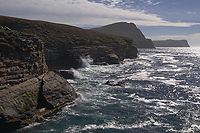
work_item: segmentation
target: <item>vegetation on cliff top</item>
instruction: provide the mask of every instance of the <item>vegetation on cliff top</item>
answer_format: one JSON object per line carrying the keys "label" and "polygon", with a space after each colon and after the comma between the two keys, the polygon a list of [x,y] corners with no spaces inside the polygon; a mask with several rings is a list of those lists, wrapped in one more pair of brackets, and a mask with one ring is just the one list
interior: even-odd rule
{"label": "vegetation on cliff top", "polygon": [[43,42],[35,35],[29,34],[24,32],[20,32],[18,31],[12,30],[6,26],[4,27],[0,25],[0,52],[12,52],[31,51],[37,50],[41,49],[41,45],[37,45],[40,44]]}
{"label": "vegetation on cliff top", "polygon": [[116,45],[124,43],[129,44],[134,42],[130,39],[125,37],[121,37],[113,35],[107,35],[100,33],[95,32],[91,30],[87,30],[68,25],[53,23],[41,21],[37,21],[22,19],[3,16],[0,16],[0,25],[9,27],[10,29],[24,32],[28,33],[35,34],[38,36],[45,42],[45,46],[54,46],[59,47],[57,46],[62,46],[61,50],[63,50],[64,45],[65,49],[69,49],[73,47],[86,46],[105,46],[103,45],[109,46]]}

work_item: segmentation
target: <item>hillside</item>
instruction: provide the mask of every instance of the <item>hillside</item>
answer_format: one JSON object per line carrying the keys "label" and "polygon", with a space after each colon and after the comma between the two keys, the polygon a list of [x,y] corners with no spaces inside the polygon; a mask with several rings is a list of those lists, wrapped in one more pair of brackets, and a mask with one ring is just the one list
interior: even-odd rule
{"label": "hillside", "polygon": [[187,41],[188,40],[161,40],[157,41],[153,41],[153,42],[156,48],[157,47],[190,47]]}
{"label": "hillside", "polygon": [[[68,25],[53,23],[41,21],[37,21],[22,19],[3,16],[0,16],[0,25],[8,27],[13,30],[34,34],[35,34],[43,40],[45,44],[45,49],[46,61],[49,68],[56,69],[63,69],[72,67],[76,68],[80,67],[80,61],[79,56],[85,56],[89,55],[97,62],[112,59],[111,54],[114,54],[118,56],[119,60],[123,60],[126,56],[127,57],[126,53],[130,46],[132,49],[132,53],[131,57],[137,57],[137,50],[138,49],[134,48],[132,40],[126,37],[121,37],[113,35],[108,35],[100,33],[95,32],[91,30],[87,30]],[[76,64],[70,63],[72,58],[74,58],[73,62]],[[110,64],[109,60],[106,62]],[[65,64],[62,63],[65,62]],[[129,54],[130,56],[130,51]]]}
{"label": "hillside", "polygon": [[102,33],[117,35],[127,37],[133,39],[136,47],[139,48],[154,48],[154,46],[151,40],[150,39],[146,39],[142,32],[137,28],[135,24],[131,23],[121,22],[117,23],[116,23],[108,25],[98,28],[94,28],[91,30],[96,31]]}

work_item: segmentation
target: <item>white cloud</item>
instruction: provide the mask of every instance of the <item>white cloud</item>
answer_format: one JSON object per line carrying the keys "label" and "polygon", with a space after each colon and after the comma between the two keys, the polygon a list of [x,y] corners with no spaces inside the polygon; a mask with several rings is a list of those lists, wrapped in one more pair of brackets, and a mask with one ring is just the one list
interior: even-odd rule
{"label": "white cloud", "polygon": [[196,34],[182,35],[168,35],[154,36],[149,36],[146,38],[151,38],[153,40],[159,40],[174,39],[179,40],[183,39],[188,40],[189,45],[192,46],[200,46],[200,33],[194,33]]}
{"label": "white cloud", "polygon": [[[44,20],[54,22],[64,23],[77,26],[84,27],[104,25],[111,23],[123,21],[136,23],[136,25],[145,26],[166,26],[185,27],[189,27],[193,25],[200,25],[200,23],[191,23],[177,22],[173,22],[165,21],[156,14],[149,14],[144,11],[138,11],[134,9],[130,10],[127,10],[115,7],[105,5],[101,3],[90,2],[87,0],[0,0],[0,11],[1,15],[5,15],[24,18]],[[111,3],[116,4],[123,1],[121,0],[109,0]]]}
{"label": "white cloud", "polygon": [[155,1],[155,2],[152,0],[140,0],[143,2],[149,5],[153,5],[153,6],[158,5],[163,2]]}

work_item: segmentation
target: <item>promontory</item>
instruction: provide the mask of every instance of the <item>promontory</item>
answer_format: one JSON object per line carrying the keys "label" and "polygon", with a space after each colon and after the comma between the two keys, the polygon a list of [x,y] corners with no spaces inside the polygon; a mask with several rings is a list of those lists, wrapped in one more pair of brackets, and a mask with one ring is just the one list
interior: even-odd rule
{"label": "promontory", "polygon": [[29,124],[35,122],[41,122],[45,120],[44,118],[53,116],[65,106],[69,104],[73,104],[77,97],[76,89],[71,86],[57,71],[62,69],[79,68],[82,64],[82,57],[90,56],[96,64],[118,64],[126,58],[136,58],[138,53],[133,40],[127,37],[105,34],[68,25],[62,24],[16,18],[4,16],[0,16],[0,132],[6,132],[18,129],[28,125]]}

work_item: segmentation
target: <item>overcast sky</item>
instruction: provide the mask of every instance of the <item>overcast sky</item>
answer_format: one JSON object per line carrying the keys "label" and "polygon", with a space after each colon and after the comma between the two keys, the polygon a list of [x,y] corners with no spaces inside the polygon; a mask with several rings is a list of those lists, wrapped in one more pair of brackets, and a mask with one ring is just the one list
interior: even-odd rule
{"label": "overcast sky", "polygon": [[37,20],[42,20],[61,23],[68,24],[75,26],[82,27],[96,27],[105,25],[110,24],[116,22],[132,22],[136,24],[139,29],[143,32],[146,37],[154,40],[171,39],[187,39],[191,46],[200,46],[200,10],[199,8],[200,4],[200,0],[0,0],[0,14],[3,15],[23,18]]}

